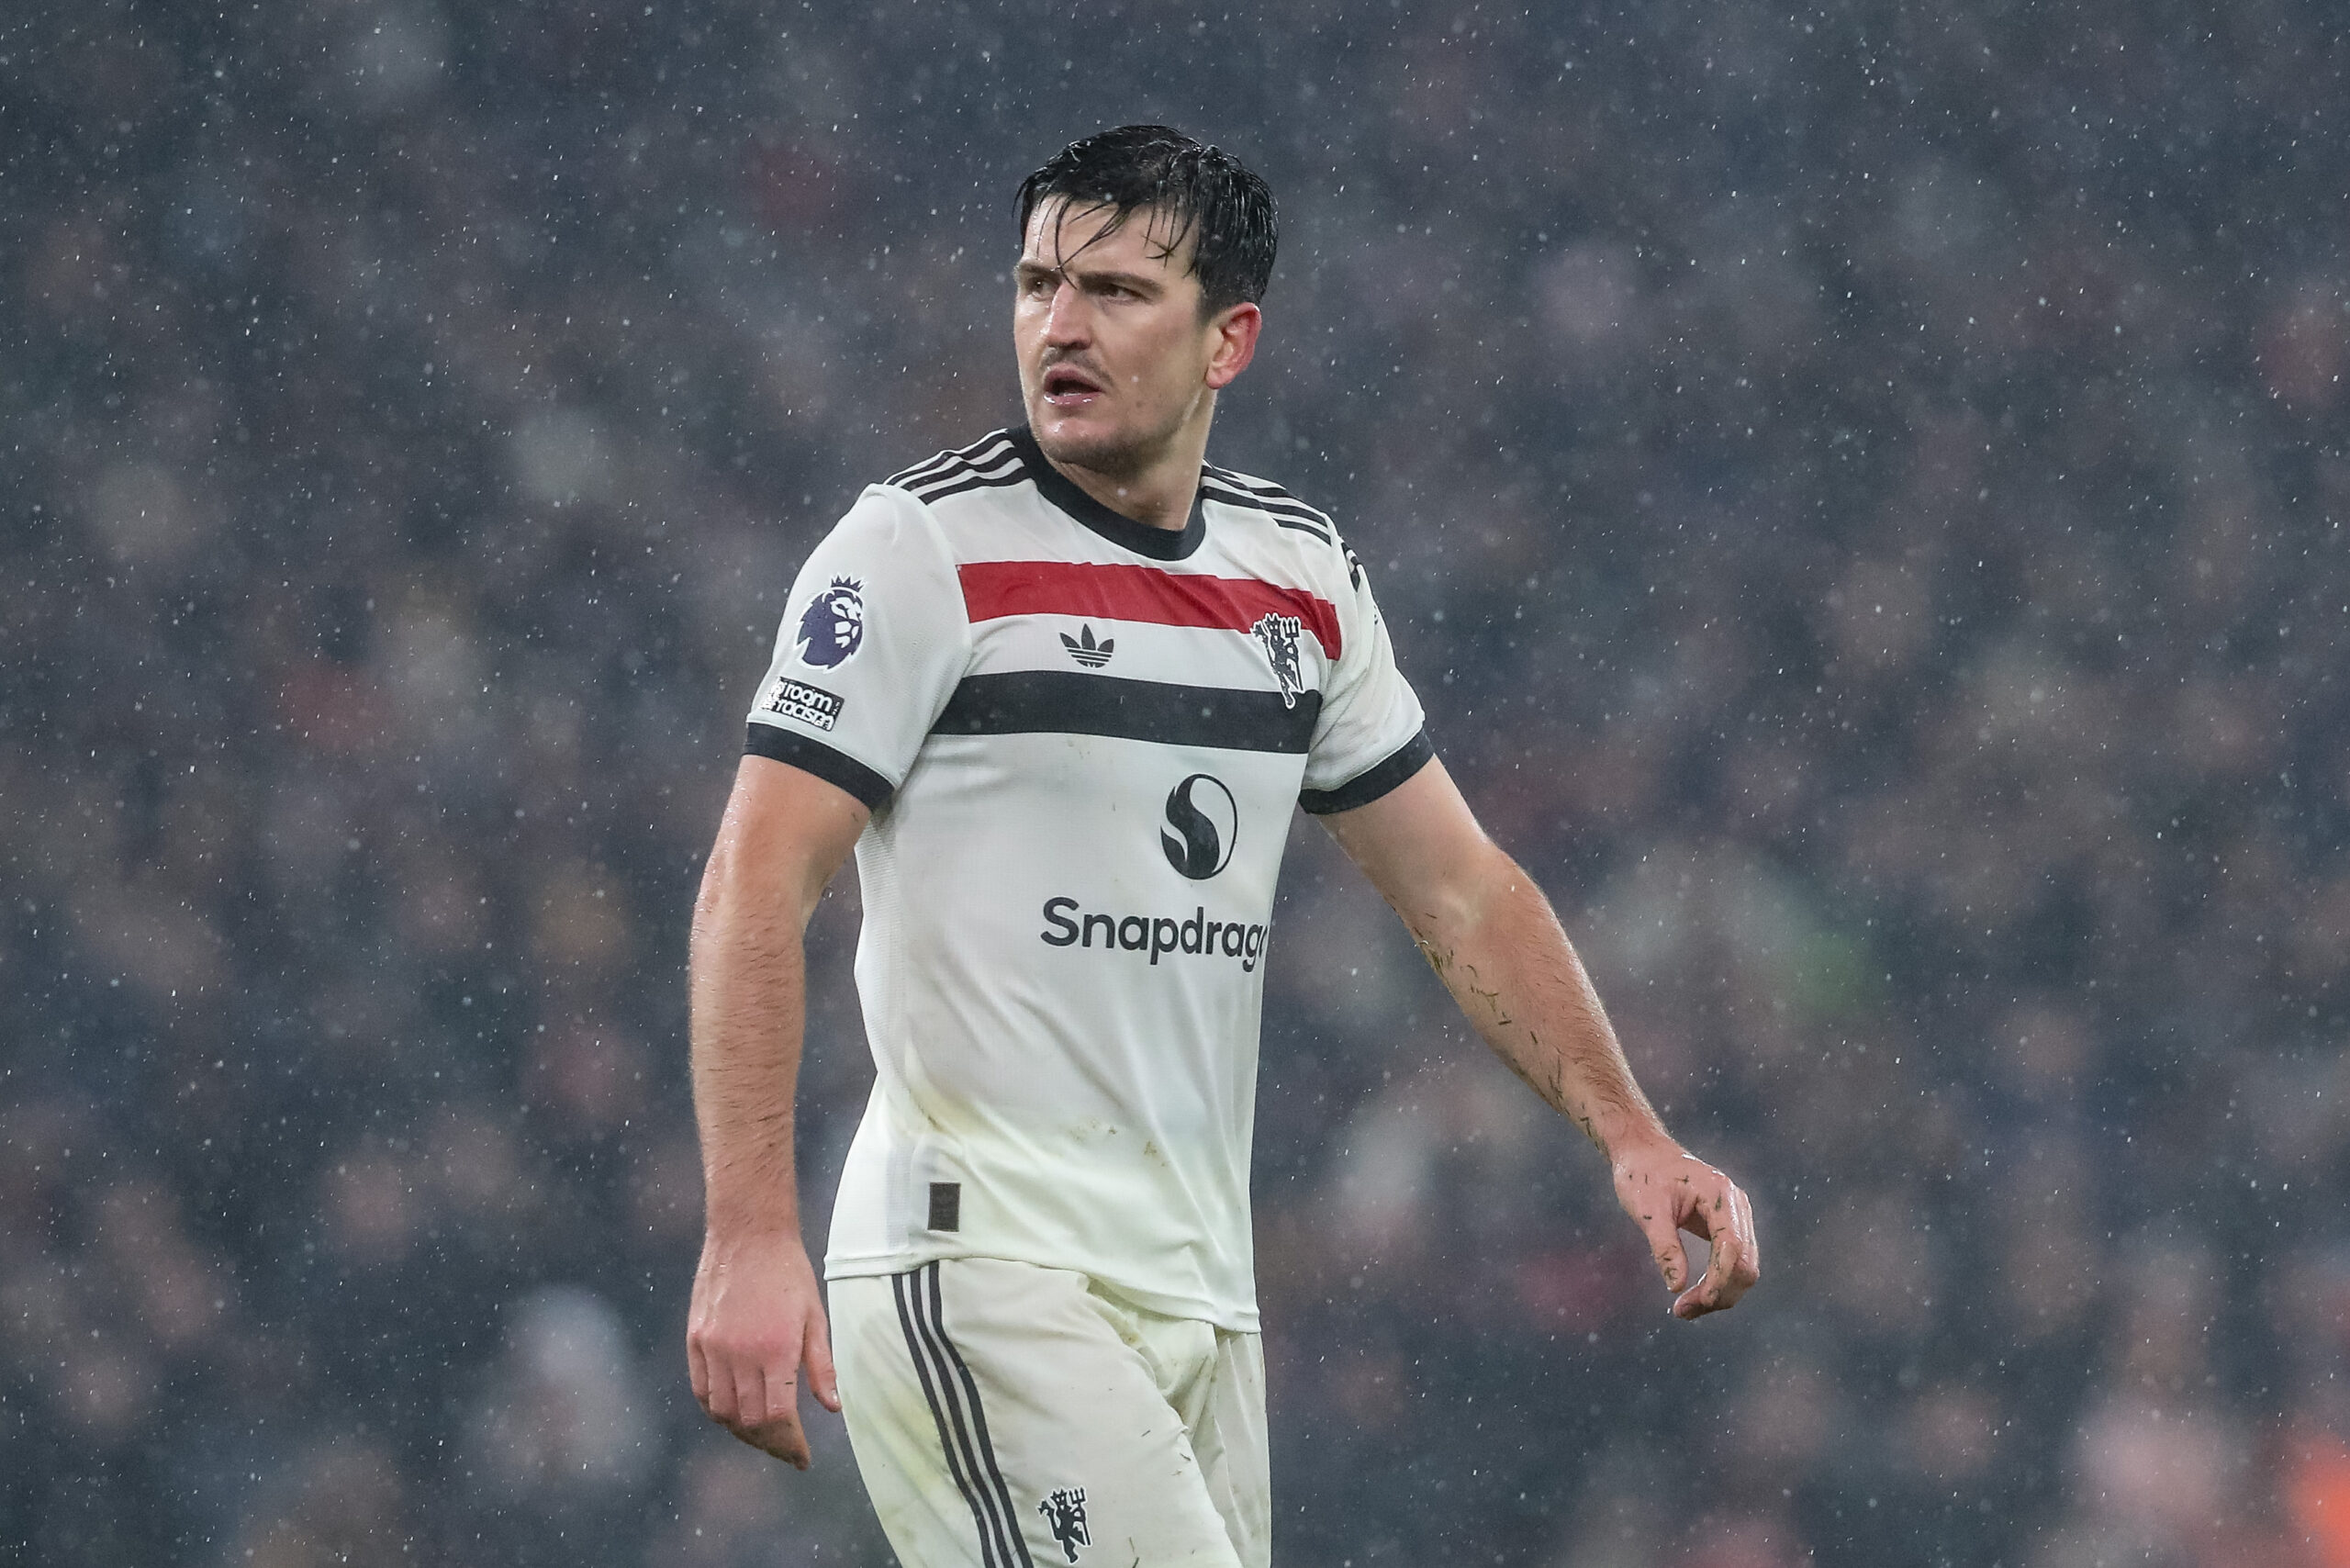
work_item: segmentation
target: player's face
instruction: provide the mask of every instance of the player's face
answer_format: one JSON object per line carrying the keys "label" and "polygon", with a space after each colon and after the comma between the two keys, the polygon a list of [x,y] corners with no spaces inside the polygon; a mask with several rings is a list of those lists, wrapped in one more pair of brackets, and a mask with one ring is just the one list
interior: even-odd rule
{"label": "player's face", "polygon": [[[1178,432],[1212,411],[1214,392],[1238,374],[1255,340],[1256,306],[1242,305],[1203,318],[1200,280],[1190,272],[1191,241],[1163,256],[1164,218],[1146,208],[1111,232],[1112,210],[1054,198],[1042,202],[1032,215],[1015,274],[1015,342],[1024,405],[1032,431],[1044,452],[1059,462],[1110,474],[1139,472],[1164,454]],[[1246,346],[1236,357],[1234,322],[1244,312]]]}

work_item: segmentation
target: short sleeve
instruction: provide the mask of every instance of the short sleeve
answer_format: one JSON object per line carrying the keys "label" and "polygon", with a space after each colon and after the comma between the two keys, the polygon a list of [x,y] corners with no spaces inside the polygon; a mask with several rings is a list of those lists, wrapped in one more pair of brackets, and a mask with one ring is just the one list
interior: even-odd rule
{"label": "short sleeve", "polygon": [[965,671],[969,654],[968,624],[957,573],[944,542],[921,502],[895,489],[871,486],[809,557],[799,575],[777,637],[774,656],[749,714],[746,751],[798,767],[846,790],[870,808],[879,808],[904,779],[925,736]]}
{"label": "short sleeve", "polygon": [[1347,552],[1348,577],[1337,599],[1341,655],[1327,683],[1309,751],[1300,804],[1309,812],[1326,815],[1368,804],[1409,779],[1434,756],[1420,703],[1395,664],[1392,644],[1359,563]]}

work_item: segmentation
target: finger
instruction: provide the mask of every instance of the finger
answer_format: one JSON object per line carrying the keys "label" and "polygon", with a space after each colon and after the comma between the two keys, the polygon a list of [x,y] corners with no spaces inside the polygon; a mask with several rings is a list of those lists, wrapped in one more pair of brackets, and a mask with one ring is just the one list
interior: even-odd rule
{"label": "finger", "polygon": [[763,1426],[773,1417],[768,1407],[765,1370],[755,1359],[745,1357],[737,1365],[734,1375],[735,1399],[733,1423],[747,1430]]}
{"label": "finger", "polygon": [[1736,1205],[1742,1242],[1740,1263],[1744,1286],[1750,1286],[1759,1280],[1760,1269],[1759,1235],[1748,1195],[1741,1190],[1736,1190]]}
{"label": "finger", "polygon": [[838,1413],[841,1408],[835,1368],[830,1345],[828,1323],[822,1308],[811,1312],[803,1357],[810,1379],[810,1390],[827,1411]]}
{"label": "finger", "polygon": [[762,1385],[765,1402],[763,1411],[756,1420],[745,1423],[756,1426],[767,1426],[787,1418],[797,1420],[797,1398],[799,1381],[796,1366],[787,1363],[769,1364],[762,1370]]}
{"label": "finger", "polygon": [[802,1470],[811,1468],[812,1454],[804,1428],[794,1413],[736,1434],[745,1441],[776,1458]]}
{"label": "finger", "polygon": [[1734,1238],[1735,1252],[1725,1277],[1716,1292],[1715,1302],[1718,1308],[1732,1306],[1759,1276],[1759,1262],[1751,1204],[1743,1193],[1731,1183],[1728,1192],[1729,1222],[1723,1227]]}
{"label": "finger", "polygon": [[1667,1289],[1679,1292],[1687,1282],[1689,1274],[1687,1254],[1677,1227],[1669,1211],[1653,1214],[1643,1213],[1638,1218]]}
{"label": "finger", "polygon": [[1679,1238],[1674,1212],[1676,1205],[1673,1194],[1660,1189],[1643,1174],[1618,1175],[1617,1191],[1620,1205],[1640,1229],[1668,1290],[1678,1291],[1685,1284],[1689,1273],[1686,1255]]}
{"label": "finger", "polygon": [[737,1440],[800,1469],[809,1469],[811,1456],[802,1430],[794,1417],[753,1426],[732,1422],[724,1423],[725,1429]]}
{"label": "finger", "polygon": [[1674,1304],[1675,1314],[1687,1319],[1728,1305],[1721,1298],[1723,1289],[1729,1279],[1739,1255],[1739,1238],[1735,1227],[1725,1219],[1713,1226],[1710,1259],[1704,1276]]}
{"label": "finger", "polygon": [[1704,1280],[1675,1305],[1676,1315],[1690,1318],[1732,1306],[1759,1276],[1751,1207],[1742,1192],[1724,1180],[1727,1191],[1707,1204],[1720,1218],[1713,1227],[1714,1254]]}
{"label": "finger", "polygon": [[707,1385],[701,1403],[711,1418],[723,1424],[732,1424],[739,1418],[740,1407],[732,1359],[723,1349],[706,1349],[702,1351],[705,1357]]}
{"label": "finger", "polygon": [[1688,1200],[1687,1212],[1679,1218],[1680,1227],[1705,1238],[1709,1245],[1706,1271],[1673,1305],[1674,1315],[1687,1318],[1710,1308],[1718,1287],[1735,1254],[1728,1197],[1719,1188],[1728,1183],[1719,1182],[1709,1191],[1700,1187],[1684,1189]]}
{"label": "finger", "polygon": [[687,1342],[690,1385],[698,1403],[708,1411],[711,1381],[708,1360],[696,1333],[688,1332]]}

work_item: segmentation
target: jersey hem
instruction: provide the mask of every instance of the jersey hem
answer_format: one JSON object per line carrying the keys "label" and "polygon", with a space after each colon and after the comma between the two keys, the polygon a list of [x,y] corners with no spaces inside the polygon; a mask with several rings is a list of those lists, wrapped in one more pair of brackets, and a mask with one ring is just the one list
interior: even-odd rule
{"label": "jersey hem", "polygon": [[827,1282],[845,1279],[887,1277],[921,1268],[934,1261],[977,1257],[1081,1274],[1117,1298],[1160,1316],[1209,1323],[1225,1331],[1261,1334],[1260,1317],[1254,1303],[1238,1309],[1219,1306],[1198,1298],[1146,1290],[1065,1260],[973,1249],[925,1249],[847,1260],[828,1256],[823,1265]]}
{"label": "jersey hem", "polygon": [[1345,812],[1373,802],[1407,781],[1434,758],[1433,745],[1424,727],[1397,751],[1348,782],[1329,790],[1304,790],[1300,793],[1300,805],[1310,814],[1323,815]]}
{"label": "jersey hem", "polygon": [[756,755],[797,767],[848,792],[870,810],[877,810],[889,801],[894,788],[884,776],[841,752],[800,734],[755,718],[748,722],[744,750],[747,755]]}

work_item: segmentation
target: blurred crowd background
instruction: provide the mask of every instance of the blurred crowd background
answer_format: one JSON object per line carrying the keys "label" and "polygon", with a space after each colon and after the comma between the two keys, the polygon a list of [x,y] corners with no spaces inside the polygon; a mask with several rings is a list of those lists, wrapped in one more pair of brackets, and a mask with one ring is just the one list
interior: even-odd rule
{"label": "blurred crowd background", "polygon": [[[724,1439],[692,1406],[680,1346],[700,1215],[681,989],[688,909],[796,562],[866,482],[1017,417],[1006,286],[1017,179],[1076,134],[1157,118],[1237,150],[1273,184],[1285,230],[1260,360],[1225,400],[1211,454],[1331,510],[1369,568],[1443,756],[1494,832],[1551,890],[1674,1127],[1754,1193],[1765,1279],[1732,1316],[1679,1326],[1594,1156],[1480,1052],[1389,916],[1302,818],[1270,969],[1257,1177],[1283,1564],[2253,1566],[2350,1564],[2350,598],[2345,28],[2330,0],[1740,6],[1301,1],[1263,13],[1149,6],[250,0],[220,6],[96,0],[0,16],[0,1560],[52,1564],[793,1564],[886,1562],[836,1422],[803,1476]],[[816,921],[802,1154],[813,1230],[870,1077],[848,975],[856,892],[846,877]]]}

